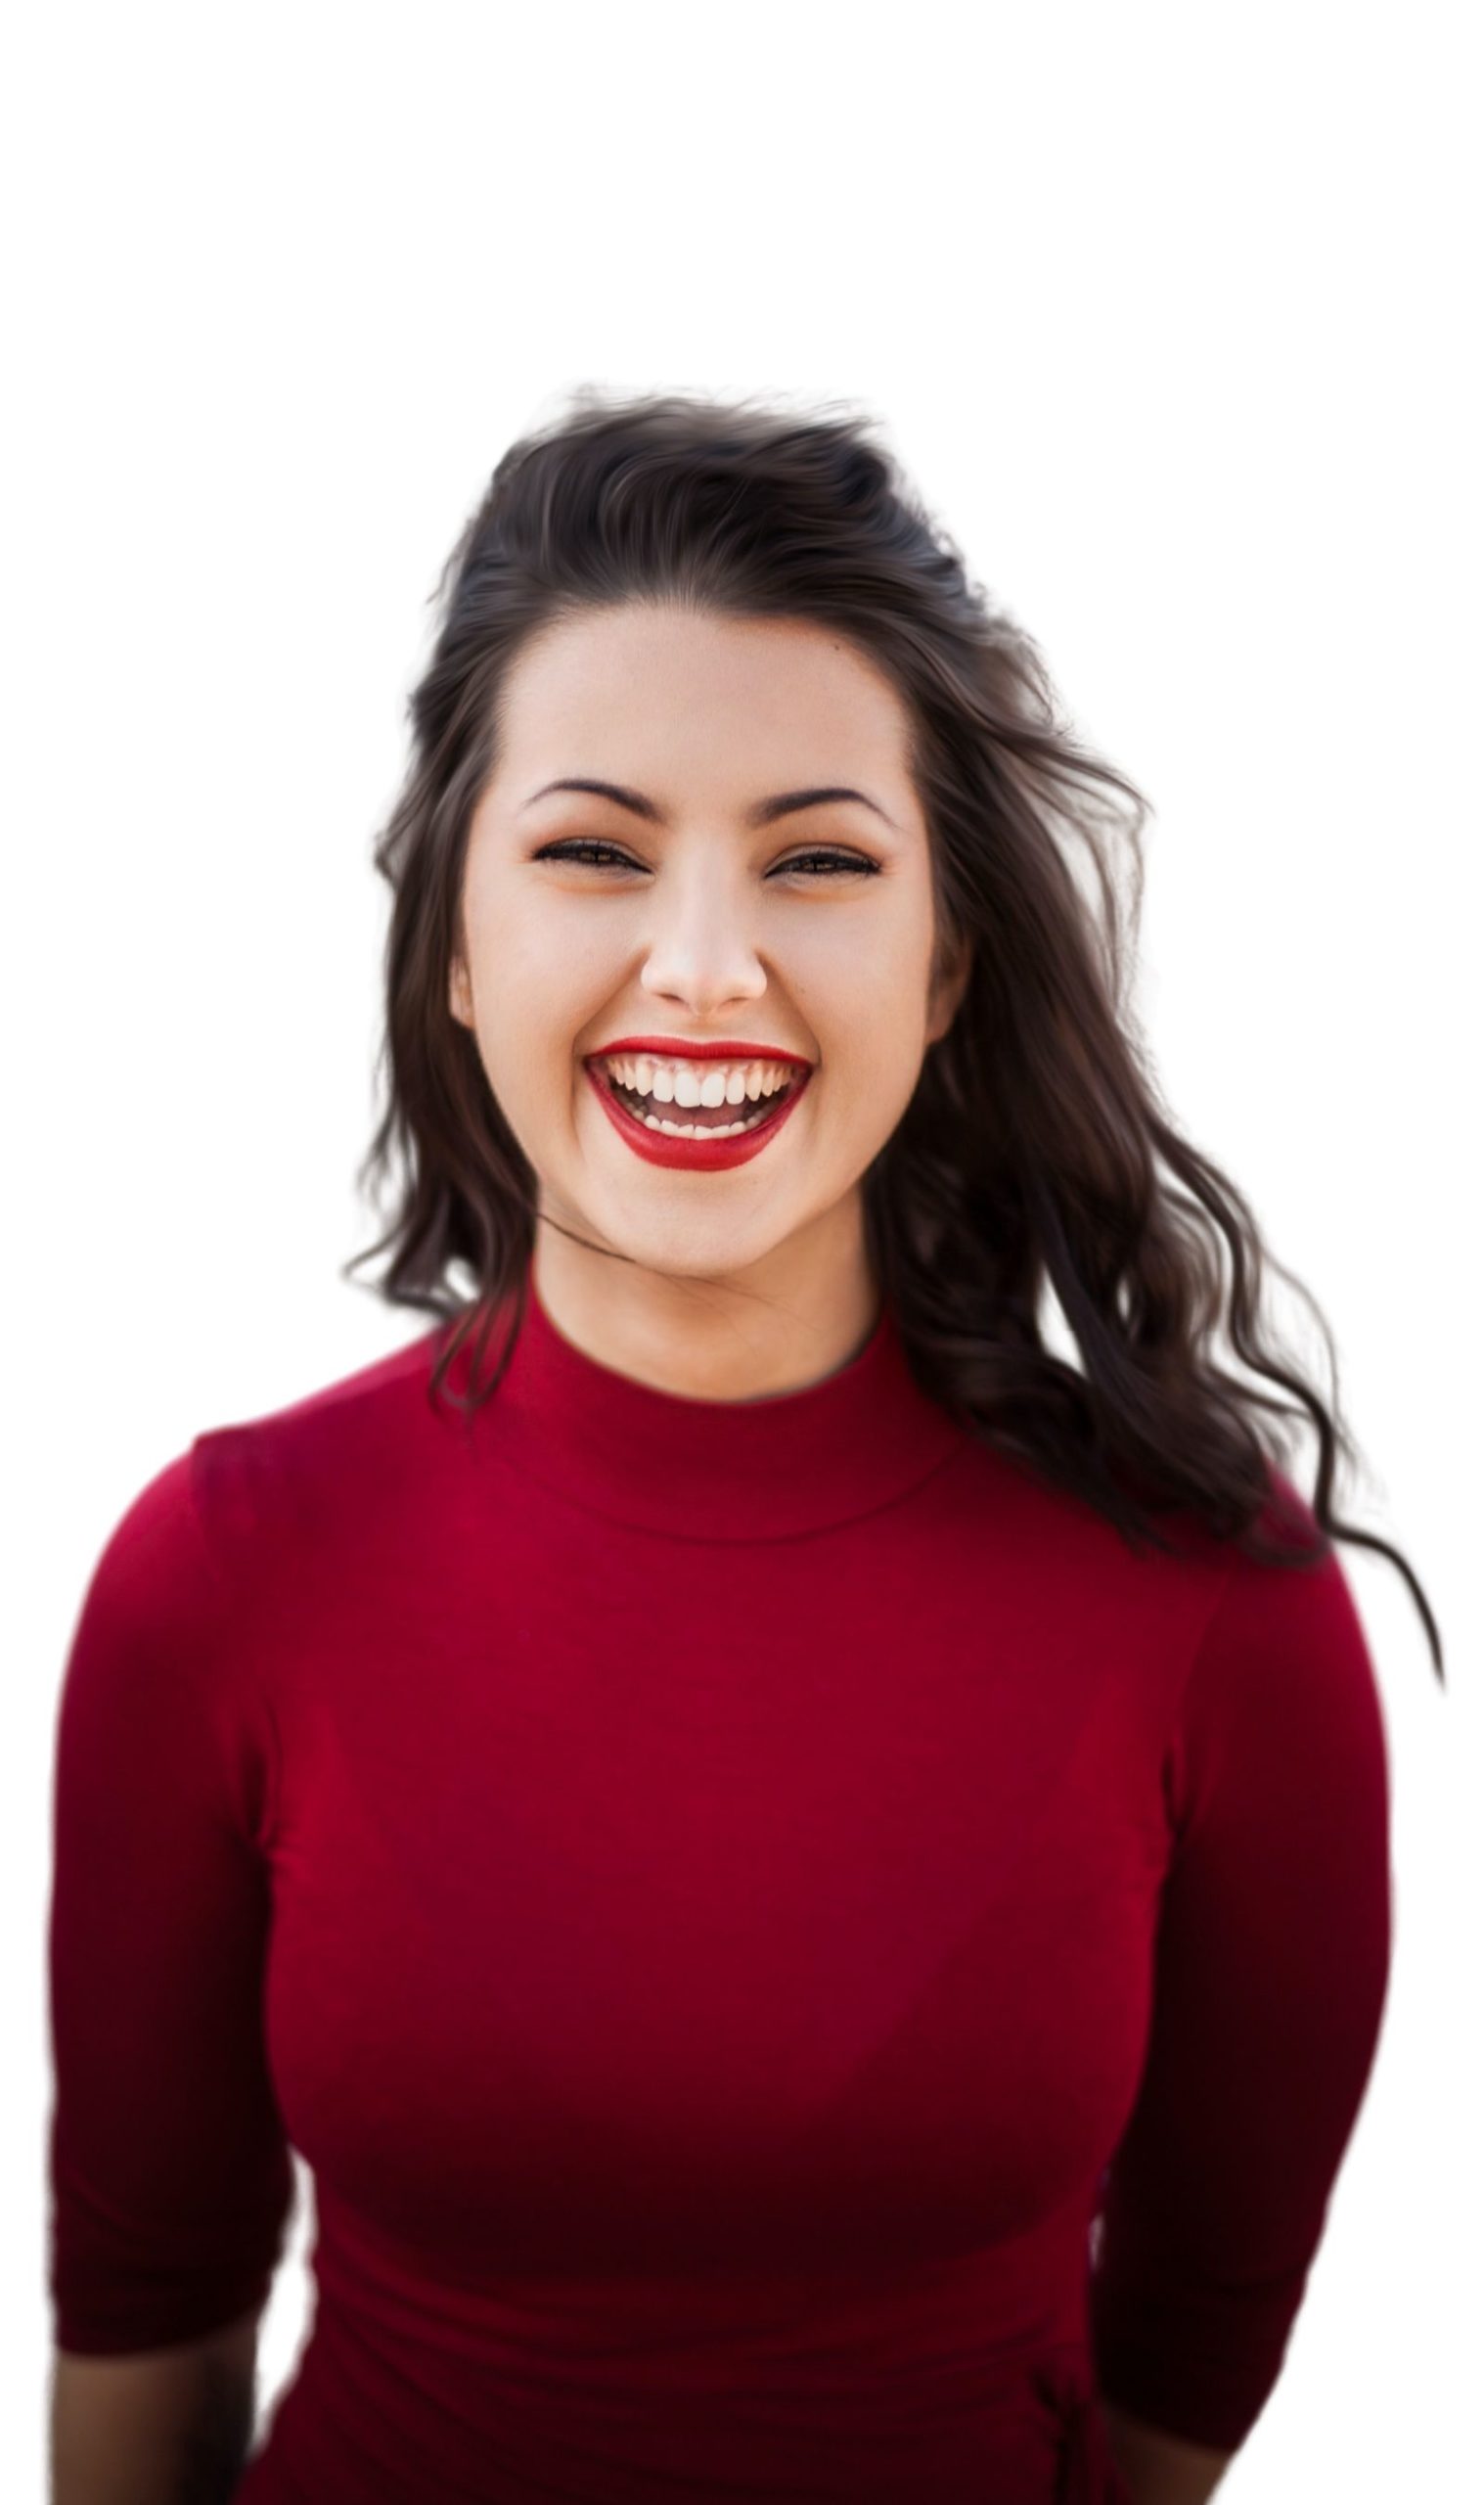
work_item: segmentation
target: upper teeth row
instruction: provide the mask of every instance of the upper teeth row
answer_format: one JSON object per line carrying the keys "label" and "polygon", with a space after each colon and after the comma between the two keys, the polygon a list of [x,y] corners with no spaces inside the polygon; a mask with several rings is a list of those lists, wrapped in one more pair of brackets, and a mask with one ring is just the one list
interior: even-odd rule
{"label": "upper teeth row", "polygon": [[787,1084],[795,1073],[786,1065],[760,1061],[733,1064],[622,1056],[605,1057],[604,1066],[621,1084],[661,1103],[675,1103],[685,1107],[733,1105],[769,1095]]}

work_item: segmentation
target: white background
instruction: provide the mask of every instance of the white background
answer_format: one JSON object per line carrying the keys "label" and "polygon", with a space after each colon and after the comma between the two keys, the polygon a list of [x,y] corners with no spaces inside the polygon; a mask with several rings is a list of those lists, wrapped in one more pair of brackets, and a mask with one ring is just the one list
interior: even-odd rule
{"label": "white background", "polygon": [[[1342,1509],[1407,1550],[1443,1622],[1452,1693],[1439,1692],[1402,1577],[1364,1549],[1342,1551],[1383,1685],[1395,1789],[1396,1957],[1382,2044],[1281,2384],[1222,2488],[1224,2502],[1454,2496],[1477,2474],[1480,2192],[1478,1604],[1478,1235],[1479,699],[1478,92],[1463,6],[1029,7],[525,10],[297,4],[291,9],[34,9],[13,45],[3,138],[7,277],[4,971],[7,1063],[8,1727],[5,1783],[5,2493],[40,2497],[50,2333],[43,2293],[49,1754],[62,1664],[80,1592],[109,1529],[146,1480],[203,1428],[262,1412],[402,1344],[423,1326],[337,1275],[375,1231],[351,1179],[372,1125],[384,896],[369,849],[394,795],[437,569],[503,449],[579,385],[774,393],[875,415],[971,566],[1038,640],[1077,723],[1151,798],[1142,1007],[1176,1118],[1249,1195],[1269,1246],[1316,1297],[1337,1339],[1344,1408],[1371,1467]],[[280,2391],[307,2323],[305,2176],[292,2243],[263,2327],[263,2400]],[[1296,1303],[1295,1344],[1325,1362]]]}

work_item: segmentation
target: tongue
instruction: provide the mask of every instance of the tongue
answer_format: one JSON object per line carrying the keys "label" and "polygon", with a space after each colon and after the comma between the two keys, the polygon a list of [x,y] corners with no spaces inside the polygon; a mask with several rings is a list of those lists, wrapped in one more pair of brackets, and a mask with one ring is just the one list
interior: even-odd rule
{"label": "tongue", "polygon": [[754,1112],[759,1109],[749,1106],[744,1099],[742,1104],[735,1107],[725,1103],[715,1108],[704,1106],[683,1107],[673,1103],[658,1109],[647,1102],[645,1111],[659,1111],[663,1117],[700,1127],[724,1127],[743,1117],[749,1111]]}

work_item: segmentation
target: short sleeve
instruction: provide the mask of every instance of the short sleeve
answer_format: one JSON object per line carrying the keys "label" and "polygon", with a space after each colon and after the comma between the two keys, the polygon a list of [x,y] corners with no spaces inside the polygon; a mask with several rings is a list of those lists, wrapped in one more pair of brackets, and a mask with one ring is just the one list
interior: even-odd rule
{"label": "short sleeve", "polygon": [[1332,1545],[1316,1567],[1266,1565],[1237,1555],[1192,1665],[1165,1773],[1174,1833],[1157,1933],[1151,2025],[1140,2091],[1106,2176],[1091,2287],[1091,2324],[1100,2388],[1111,2402],[1186,2440],[1233,2451],[1242,2442],[1276,2384],[1376,2049],[1388,1980],[1392,1935],[1388,1764],[1380,1697],[1354,1602]]}
{"label": "short sleeve", "polygon": [[292,2165],[267,2071],[261,2014],[269,1899],[263,1843],[271,1808],[272,1736],[264,1702],[234,1654],[232,1600],[198,1513],[194,1446],[151,1480],[111,1533],[84,1595],[64,1671],[55,1733],[49,1959],[52,2099],[49,2145],[49,2290],[57,2348],[79,2354],[126,2353],[197,2339],[263,2305],[280,2254],[293,2188]]}

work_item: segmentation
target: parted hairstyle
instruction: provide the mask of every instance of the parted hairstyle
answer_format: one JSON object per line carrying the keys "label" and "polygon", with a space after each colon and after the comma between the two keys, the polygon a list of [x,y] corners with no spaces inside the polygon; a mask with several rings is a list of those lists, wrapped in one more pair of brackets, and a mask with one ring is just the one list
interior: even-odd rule
{"label": "parted hairstyle", "polygon": [[[472,813],[495,767],[505,676],[529,637],[563,618],[624,603],[663,604],[722,616],[809,621],[852,643],[896,685],[912,725],[910,769],[928,831],[938,967],[967,934],[973,945],[967,985],[950,1027],[926,1052],[915,1095],[862,1180],[869,1253],[916,1382],[978,1439],[1101,1511],[1133,1546],[1172,1547],[1158,1517],[1182,1510],[1251,1555],[1301,1571],[1346,1538],[1390,1557],[1423,1617],[1437,1680],[1446,1685],[1438,1627],[1416,1574],[1394,1544],[1334,1515],[1335,1457],[1357,1458],[1339,1408],[1333,1339],[1311,1297],[1263,1245],[1249,1203],[1171,1120],[1129,997],[1148,804],[1133,783],[1073,734],[1035,642],[974,579],[872,423],[832,403],[812,414],[678,392],[613,401],[593,387],[572,393],[566,414],[508,449],[441,571],[433,652],[409,700],[413,754],[373,859],[391,888],[380,1067],[386,1105],[356,1178],[390,1223],[340,1274],[390,1252],[374,1294],[444,1318],[428,1397],[474,1409],[497,1389],[522,1317],[537,1218],[536,1178],[488,1083],[472,1030],[451,1015],[448,993]],[[1306,1298],[1329,1353],[1327,1404],[1262,1318],[1265,1261]],[[1319,1440],[1311,1524],[1283,1504],[1284,1422],[1309,1418]],[[456,1396],[447,1372],[472,1332],[476,1365],[500,1310],[512,1317],[500,1360],[483,1386]],[[1046,1344],[1048,1299],[1058,1304],[1081,1369]],[[1133,867],[1130,897],[1121,896],[1109,852],[1121,835]],[[1078,888],[1071,843],[1091,862],[1099,908]],[[1222,1364],[1218,1330],[1254,1382]]]}

